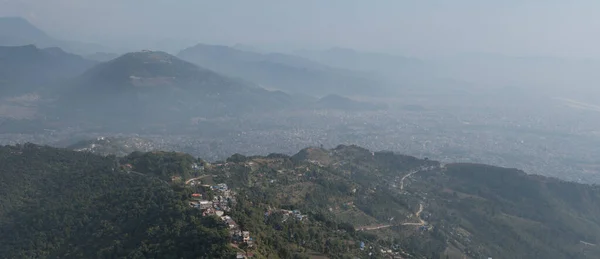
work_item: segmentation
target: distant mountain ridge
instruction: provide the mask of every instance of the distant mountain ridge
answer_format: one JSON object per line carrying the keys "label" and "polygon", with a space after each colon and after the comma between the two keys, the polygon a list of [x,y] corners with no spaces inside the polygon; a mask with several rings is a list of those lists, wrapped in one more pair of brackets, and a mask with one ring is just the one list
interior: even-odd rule
{"label": "distant mountain ridge", "polygon": [[399,93],[398,90],[413,87],[419,89],[440,85],[446,86],[454,83],[444,78],[440,78],[437,73],[438,67],[423,60],[411,57],[402,56],[368,51],[362,51],[340,47],[333,47],[333,48],[322,50],[301,50],[293,52],[293,54],[333,67],[368,72],[379,78],[385,83],[392,86],[388,89],[392,92]]}
{"label": "distant mountain ridge", "polygon": [[35,44],[48,43],[54,41],[50,36],[24,19],[19,17],[0,17],[0,45],[9,46],[25,45],[30,44]]}
{"label": "distant mountain ridge", "polygon": [[292,98],[284,93],[268,91],[244,80],[227,77],[180,59],[164,52],[156,51],[143,51],[125,54],[113,60],[96,65],[71,82],[69,86],[63,90],[59,103],[63,112],[69,112],[73,106],[83,116],[89,118],[95,116],[107,119],[129,118],[133,120],[160,121],[175,119],[182,120],[197,116],[233,115],[252,111],[276,109],[288,106],[293,102]]}
{"label": "distant mountain ridge", "polygon": [[0,17],[0,46],[6,46],[35,45],[43,48],[50,47],[59,47],[69,52],[80,54],[89,54],[107,49],[105,47],[95,44],[62,40],[54,38],[38,28],[25,19],[20,17]]}
{"label": "distant mountain ridge", "polygon": [[[124,86],[143,88],[154,87],[168,87],[168,86],[181,88],[188,87],[193,87],[202,88],[203,91],[218,91],[231,90],[227,87],[240,88],[241,84],[232,79],[227,79],[209,70],[201,68],[164,52],[158,51],[144,51],[140,52],[134,52],[125,54],[115,59],[100,64],[85,72],[81,77],[92,82],[96,85],[101,85],[105,89],[109,87],[126,87]],[[218,80],[222,80],[220,85],[214,84]],[[100,89],[88,89],[91,90],[102,90]]]}
{"label": "distant mountain ridge", "polygon": [[335,67],[347,68],[365,71],[367,71],[406,68],[412,66],[423,63],[419,59],[373,52],[365,52],[347,48],[337,47],[332,48],[321,51],[314,51],[304,50],[296,51],[295,54],[325,64]]}
{"label": "distant mountain ridge", "polygon": [[279,53],[265,54],[242,50],[226,46],[199,44],[179,52],[177,56],[183,59],[227,75],[242,77],[260,84],[268,88],[273,88],[293,93],[308,93],[320,96],[336,93],[351,94],[372,94],[381,89],[378,81],[367,74],[361,72],[334,68],[297,56]]}
{"label": "distant mountain ridge", "polygon": [[33,45],[27,45],[23,46],[5,47],[0,46],[0,91],[15,93],[23,93],[29,91],[47,88],[56,82],[77,76],[87,69],[96,64],[96,62],[88,60],[76,55],[68,53],[59,48],[54,47],[41,49]]}
{"label": "distant mountain ridge", "polygon": [[120,56],[119,55],[114,53],[98,52],[96,52],[96,53],[88,55],[85,56],[85,58],[92,60],[101,62],[105,62],[116,58]]}

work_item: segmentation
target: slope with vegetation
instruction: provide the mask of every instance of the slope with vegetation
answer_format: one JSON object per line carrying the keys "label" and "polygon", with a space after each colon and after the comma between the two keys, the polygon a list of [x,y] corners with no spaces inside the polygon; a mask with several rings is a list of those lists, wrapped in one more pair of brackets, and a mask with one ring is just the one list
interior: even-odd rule
{"label": "slope with vegetation", "polygon": [[114,122],[120,120],[129,124],[133,121],[141,124],[156,123],[164,123],[168,121],[188,122],[192,117],[203,117],[237,115],[253,111],[261,111],[287,107],[293,103],[291,97],[283,93],[268,91],[244,81],[223,76],[212,71],[202,68],[163,52],[153,51],[144,51],[126,54],[107,62],[101,63],[85,72],[66,87],[58,102],[58,114],[69,114],[80,120],[87,121],[94,119]]}
{"label": "slope with vegetation", "polygon": [[419,181],[408,187],[409,191],[427,193],[428,200],[425,212],[431,215],[429,220],[437,223],[444,232],[449,243],[467,249],[472,255],[489,255],[494,257],[529,258],[595,258],[600,254],[600,250],[595,247],[600,237],[600,187],[567,182],[556,179],[526,174],[519,170],[472,164],[453,164],[438,172],[428,172],[420,175]]}
{"label": "slope with vegetation", "polygon": [[65,52],[58,48],[48,48],[40,49],[33,45],[5,47],[0,46],[0,93],[9,94],[20,94],[38,90],[49,90],[48,88],[58,83],[62,80],[77,76],[96,63],[93,61],[87,60],[79,56]]}
{"label": "slope with vegetation", "polygon": [[[374,152],[355,146],[342,145],[333,149],[307,148],[292,156],[280,154],[248,157],[236,153],[225,161],[210,163],[183,153],[169,152],[135,152],[125,157],[103,156],[27,144],[0,148],[0,233],[12,233],[0,236],[0,253],[11,258],[101,257],[158,258],[228,258],[238,252],[258,258],[308,258],[312,256],[335,258],[371,257],[436,258],[598,258],[600,251],[596,246],[600,237],[600,191],[599,187],[560,181],[556,179],[526,174],[518,170],[473,164],[448,164],[385,152]],[[232,199],[219,205],[232,207],[224,213],[235,221],[239,228],[250,233],[253,244],[237,243],[220,219],[205,216],[188,202],[193,193],[202,193],[211,200],[219,195],[215,183],[226,183],[231,189]]]}
{"label": "slope with vegetation", "polygon": [[120,171],[115,157],[103,157],[84,152],[78,152],[28,144],[19,146],[0,147],[0,234],[0,254],[7,258],[226,258],[233,252],[227,247],[228,235],[223,224],[215,218],[202,218],[199,212],[188,208],[176,190],[152,177],[146,177]]}
{"label": "slope with vegetation", "polygon": [[[259,213],[277,208],[297,209],[309,215],[309,223],[293,228],[288,226],[283,233],[278,224],[264,226],[262,222],[247,223],[252,229],[276,229],[268,236],[278,236],[294,244],[303,243],[303,248],[335,257],[341,255],[366,255],[371,253],[381,256],[393,254],[410,258],[597,258],[600,250],[596,247],[600,224],[598,217],[600,189],[594,186],[565,182],[552,178],[527,175],[519,170],[472,164],[456,164],[442,165],[436,162],[387,152],[373,152],[354,146],[340,146],[331,150],[316,148],[306,149],[291,157],[282,156],[237,158],[229,161],[229,165],[219,171],[225,171],[224,181],[243,190],[256,212],[246,210],[240,217],[258,217]],[[321,227],[322,239],[309,235],[310,227]],[[375,250],[360,250],[359,242],[365,242]]]}

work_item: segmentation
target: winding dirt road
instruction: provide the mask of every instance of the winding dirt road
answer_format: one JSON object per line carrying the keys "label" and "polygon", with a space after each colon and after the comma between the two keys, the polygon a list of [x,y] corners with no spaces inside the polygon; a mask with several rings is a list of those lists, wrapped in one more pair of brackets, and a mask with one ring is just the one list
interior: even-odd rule
{"label": "winding dirt road", "polygon": [[[422,203],[420,203],[419,206],[419,210],[414,214],[419,221],[418,223],[411,222],[403,223],[399,224],[402,226],[422,226],[427,224],[427,222],[420,218],[420,214],[422,213],[423,209],[424,208]],[[356,228],[357,231],[371,230],[375,230],[395,226],[393,225],[381,225],[377,226],[365,226]],[[422,170],[418,169],[411,171],[400,179],[400,190],[403,190],[405,185],[404,183],[405,179],[418,172]],[[430,168],[426,170],[430,170],[433,168]]]}
{"label": "winding dirt road", "polygon": [[357,228],[356,230],[359,231],[374,230],[386,228],[393,226],[391,225],[382,225],[380,226],[364,227]]}
{"label": "winding dirt road", "polygon": [[422,226],[428,223],[420,218],[420,214],[422,213],[423,209],[423,205],[421,204],[419,204],[419,209],[415,214],[415,215],[420,222],[418,223],[404,223],[400,224],[406,226],[408,225],[415,226]]}
{"label": "winding dirt road", "polygon": [[403,190],[404,188],[404,180],[408,177],[420,171],[418,170],[414,170],[408,173],[408,174],[401,178],[400,190]]}
{"label": "winding dirt road", "polygon": [[[419,209],[415,214],[415,215],[420,222],[416,223],[402,223],[399,225],[404,226],[422,226],[427,224],[427,222],[421,219],[420,216],[423,210],[423,205],[419,203]],[[365,226],[356,228],[356,231],[361,231],[374,230],[392,227],[395,225],[391,225],[387,224],[389,225],[371,226]]]}

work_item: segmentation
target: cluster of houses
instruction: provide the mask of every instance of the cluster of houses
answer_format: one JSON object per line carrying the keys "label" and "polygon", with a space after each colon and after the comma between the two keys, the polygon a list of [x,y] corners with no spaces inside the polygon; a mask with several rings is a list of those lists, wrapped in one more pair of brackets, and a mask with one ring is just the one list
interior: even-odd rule
{"label": "cluster of houses", "polygon": [[[283,217],[282,223],[288,220],[290,218],[292,218],[296,220],[301,221],[305,220],[307,217],[307,215],[301,214],[302,213],[298,210],[290,210],[280,209],[282,210],[278,210],[278,212],[282,213]],[[265,218],[270,216],[274,211],[273,210],[269,210],[264,213]]]}
{"label": "cluster of houses", "polygon": [[304,215],[298,210],[281,210],[284,216],[284,220],[282,221],[286,221],[289,217],[292,217],[300,221],[304,220],[307,216],[308,215]]}
{"label": "cluster of houses", "polygon": [[226,192],[230,192],[228,188],[227,184],[223,183],[218,184],[210,187],[214,191]]}
{"label": "cluster of houses", "polygon": [[243,244],[248,245],[246,246],[250,248],[254,247],[254,241],[252,237],[250,236],[250,232],[248,231],[243,231],[235,221],[229,216],[222,216],[221,218],[229,228],[230,230],[230,234],[232,242],[233,243],[237,245],[238,244]]}
{"label": "cluster of houses", "polygon": [[216,215],[220,217],[224,215],[224,213],[231,210],[230,204],[235,202],[235,199],[231,190],[229,190],[226,184],[219,184],[215,186],[210,186],[211,189],[216,192],[217,195],[214,196],[212,200],[204,199],[203,194],[197,193],[192,194],[191,201],[189,202],[190,206],[198,209],[202,210],[204,216]]}
{"label": "cluster of houses", "polygon": [[252,237],[250,236],[250,232],[248,231],[242,231],[238,229],[233,231],[232,238],[233,243],[238,244],[245,244],[249,247],[253,247],[254,245],[254,241]]}
{"label": "cluster of houses", "polygon": [[[206,216],[216,215],[229,227],[231,240],[233,244],[244,244],[248,247],[254,247],[254,241],[249,231],[243,231],[235,221],[233,218],[224,213],[231,211],[230,204],[236,203],[235,202],[234,192],[228,188],[226,184],[223,183],[211,186],[210,185],[204,186],[210,188],[215,194],[212,200],[207,199],[202,193],[193,193],[189,202],[190,206],[201,210],[203,215]],[[190,185],[200,185],[199,181],[190,181]],[[243,254],[241,258],[249,258],[248,254]]]}

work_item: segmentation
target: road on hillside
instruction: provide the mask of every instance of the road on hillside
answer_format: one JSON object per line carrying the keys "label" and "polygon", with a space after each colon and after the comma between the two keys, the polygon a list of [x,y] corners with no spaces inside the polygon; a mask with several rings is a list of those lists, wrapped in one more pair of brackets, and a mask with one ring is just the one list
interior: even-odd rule
{"label": "road on hillside", "polygon": [[408,173],[408,174],[401,178],[400,185],[400,190],[403,190],[404,188],[404,180],[408,177],[409,177],[414,174],[420,171],[418,170],[414,170]]}
{"label": "road on hillside", "polygon": [[185,182],[186,185],[190,183],[190,182],[195,180],[199,180],[206,177],[211,176],[213,175],[204,175],[202,176],[201,176],[194,178],[189,179],[186,181]]}
{"label": "road on hillside", "polygon": [[[427,224],[427,222],[420,218],[420,214],[422,213],[423,209],[424,208],[422,203],[419,204],[419,209],[415,214],[415,215],[419,221],[418,223],[409,222],[399,224],[402,226],[422,226]],[[357,231],[369,230],[373,230],[387,228],[394,226],[395,225],[380,225],[378,226],[365,226],[356,228]],[[401,178],[400,185],[400,190],[403,190],[405,185],[404,183],[405,179],[421,171],[423,171],[419,169],[416,169],[411,171],[406,175]],[[433,169],[435,168],[429,168],[425,170],[424,171],[434,170]],[[442,164],[437,168],[443,168]]]}
{"label": "road on hillside", "polygon": [[422,213],[423,209],[423,205],[421,204],[419,204],[419,209],[415,214],[415,215],[420,222],[418,223],[404,223],[400,224],[406,226],[408,225],[415,226],[422,226],[426,224],[427,222],[420,218],[420,214]]}
{"label": "road on hillside", "polygon": [[[424,208],[422,204],[419,204],[419,209],[415,214],[415,215],[420,222],[416,223],[402,223],[399,225],[404,226],[422,226],[427,224],[427,222],[421,219],[420,216]],[[369,226],[365,226],[356,228],[356,231],[361,231],[374,230],[392,227],[395,225],[391,225],[387,224],[389,225]]]}

